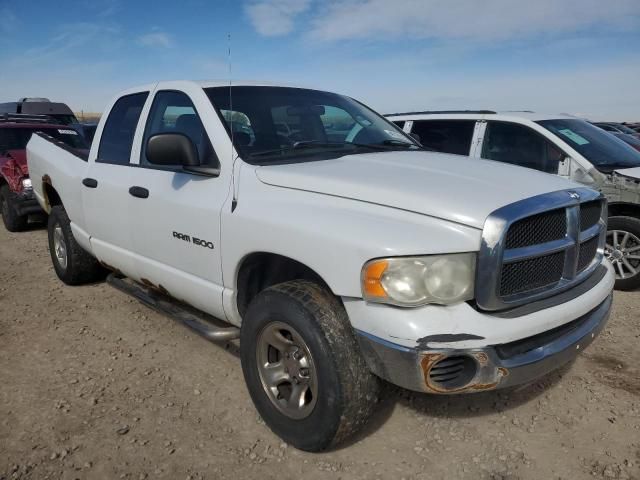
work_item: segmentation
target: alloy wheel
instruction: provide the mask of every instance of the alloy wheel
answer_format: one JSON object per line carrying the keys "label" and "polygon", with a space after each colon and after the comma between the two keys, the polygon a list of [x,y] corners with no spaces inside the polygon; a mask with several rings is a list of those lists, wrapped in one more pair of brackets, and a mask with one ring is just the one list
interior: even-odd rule
{"label": "alloy wheel", "polygon": [[272,403],[282,414],[294,419],[303,419],[310,415],[316,403],[318,392],[318,381],[313,359],[309,347],[298,332],[289,325],[281,322],[274,321],[265,326],[258,337],[256,356],[258,370],[261,382],[265,392]]}
{"label": "alloy wheel", "polygon": [[54,228],[53,235],[53,243],[55,256],[58,263],[60,267],[64,270],[66,270],[68,261],[67,248],[62,228],[60,224],[56,224]]}
{"label": "alloy wheel", "polygon": [[605,255],[610,260],[614,267],[617,279],[628,279],[640,273],[640,238],[630,232],[621,230],[611,230],[607,232],[607,238],[605,248]]}

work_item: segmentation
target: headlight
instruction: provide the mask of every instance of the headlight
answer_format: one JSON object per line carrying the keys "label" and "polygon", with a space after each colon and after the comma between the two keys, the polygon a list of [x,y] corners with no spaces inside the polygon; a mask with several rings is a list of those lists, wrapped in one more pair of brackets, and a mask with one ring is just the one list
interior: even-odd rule
{"label": "headlight", "polygon": [[32,182],[30,178],[26,178],[22,180],[22,185],[23,189],[31,189],[32,187]]}
{"label": "headlight", "polygon": [[474,294],[474,285],[476,256],[474,252],[456,254],[378,259],[367,262],[362,269],[362,290],[364,299],[368,301],[410,307],[432,303],[439,304],[452,304],[472,299]]}

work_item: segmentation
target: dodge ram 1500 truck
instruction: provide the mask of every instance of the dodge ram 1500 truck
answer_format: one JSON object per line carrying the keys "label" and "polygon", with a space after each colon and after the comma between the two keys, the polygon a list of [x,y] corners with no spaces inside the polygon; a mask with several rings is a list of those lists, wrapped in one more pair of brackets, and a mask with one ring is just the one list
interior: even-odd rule
{"label": "dodge ram 1500 truck", "polygon": [[126,91],[113,100],[100,120],[88,159],[62,149],[43,136],[33,136],[27,149],[35,196],[49,214],[49,249],[56,273],[64,283],[77,284],[101,278],[109,268],[109,283],[193,328],[211,340],[240,339],[241,364],[247,386],[258,412],[277,435],[298,448],[316,452],[341,442],[366,422],[376,403],[382,379],[408,389],[439,394],[485,391],[527,383],[570,361],[594,339],[608,320],[615,274],[603,257],[606,225],[606,202],[599,193],[561,178],[515,166],[427,152],[393,124],[352,98],[310,89],[250,84],[233,85],[179,81],[158,83]]}

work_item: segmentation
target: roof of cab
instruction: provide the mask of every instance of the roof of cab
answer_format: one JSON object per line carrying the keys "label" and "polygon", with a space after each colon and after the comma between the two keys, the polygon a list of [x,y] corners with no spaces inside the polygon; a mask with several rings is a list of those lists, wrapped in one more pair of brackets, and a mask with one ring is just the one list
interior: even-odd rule
{"label": "roof of cab", "polygon": [[[152,84],[139,85],[127,89],[118,93],[115,98],[117,98],[131,94],[149,91],[154,89],[173,88],[179,84],[186,84],[196,85],[202,88],[225,87],[229,87],[230,83],[229,80],[202,80],[198,81],[190,80],[175,80],[173,81],[163,81]],[[242,86],[259,86],[278,87],[295,88],[314,89],[313,87],[307,86],[279,83],[275,83],[264,81],[238,80],[232,80],[231,86],[235,87]]]}
{"label": "roof of cab", "polygon": [[484,111],[458,111],[444,112],[440,111],[434,112],[410,112],[399,114],[389,114],[384,115],[391,120],[403,120],[438,119],[467,119],[471,120],[480,119],[501,119],[508,120],[523,119],[533,121],[537,121],[557,119],[579,119],[579,117],[564,113],[557,114],[541,113],[529,111]]}

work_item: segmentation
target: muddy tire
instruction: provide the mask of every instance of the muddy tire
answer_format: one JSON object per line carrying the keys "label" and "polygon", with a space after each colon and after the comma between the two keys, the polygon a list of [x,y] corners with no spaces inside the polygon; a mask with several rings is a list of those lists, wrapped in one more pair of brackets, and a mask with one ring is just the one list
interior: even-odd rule
{"label": "muddy tire", "polygon": [[79,285],[102,280],[106,275],[106,270],[99,264],[97,260],[82,248],[76,241],[71,230],[69,219],[66,212],[62,206],[54,206],[49,214],[47,228],[50,254],[55,271],[60,280],[69,285]]}
{"label": "muddy tire", "polygon": [[380,389],[380,380],[370,372],[360,352],[355,335],[343,306],[336,297],[316,283],[300,280],[279,284],[264,290],[250,304],[241,327],[241,354],[243,373],[252,399],[260,415],[275,434],[296,448],[308,451],[321,451],[339,444],[364,426],[376,406]]}
{"label": "muddy tire", "polygon": [[640,219],[632,217],[619,216],[608,218],[607,239],[605,252],[608,259],[612,262],[616,275],[615,289],[620,290],[634,290],[640,288]]}
{"label": "muddy tire", "polygon": [[18,215],[12,203],[11,193],[8,185],[3,185],[0,189],[0,200],[3,223],[6,229],[11,232],[17,232],[25,230],[27,227],[28,221],[28,217],[23,215]]}

